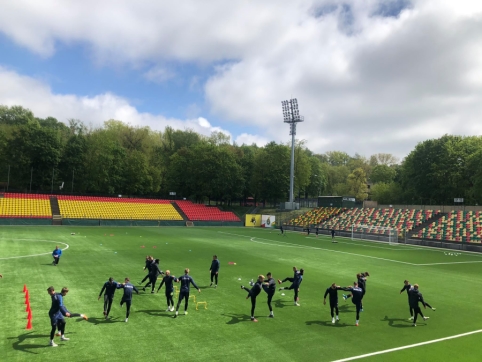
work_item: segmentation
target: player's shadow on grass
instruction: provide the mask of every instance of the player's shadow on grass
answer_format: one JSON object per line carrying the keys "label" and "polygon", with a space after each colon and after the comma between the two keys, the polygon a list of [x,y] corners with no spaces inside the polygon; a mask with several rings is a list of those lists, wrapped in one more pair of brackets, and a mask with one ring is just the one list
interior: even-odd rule
{"label": "player's shadow on grass", "polygon": [[[95,325],[104,324],[109,324],[123,322],[117,317],[110,317],[106,320],[104,317],[100,318],[94,318],[90,317],[87,321],[89,323],[91,323]],[[84,319],[79,319],[75,321],[78,322],[82,322],[83,320]]]}
{"label": "player's shadow on grass", "polygon": [[276,309],[277,308],[284,308],[285,306],[294,305],[294,301],[292,300],[285,300],[279,299],[274,301]]}
{"label": "player's shadow on grass", "polygon": [[380,321],[388,322],[389,327],[402,328],[412,327],[413,321],[407,319],[397,318],[388,318],[388,316],[384,316],[386,317]]}
{"label": "player's shadow on grass", "polygon": [[[231,318],[231,320],[225,323],[230,325],[234,324],[237,324],[243,322],[251,322],[251,320],[250,316],[243,314],[222,314],[222,316],[223,316]],[[255,317],[258,318],[260,317]]]}
{"label": "player's shadow on grass", "polygon": [[152,316],[159,317],[173,317],[175,313],[171,312],[166,312],[162,310],[138,310],[134,312],[137,313],[144,313],[148,314]]}
{"label": "player's shadow on grass", "polygon": [[[33,354],[39,354],[33,351],[30,351],[30,349],[45,348],[49,347],[48,341],[50,337],[49,334],[31,334],[35,332],[31,332],[25,333],[17,337],[13,337],[7,338],[11,340],[17,339],[12,345],[13,349],[20,351]],[[42,339],[43,344],[37,343],[29,343],[32,339],[36,342],[34,339]],[[23,342],[27,342],[27,344],[22,344]]]}
{"label": "player's shadow on grass", "polygon": [[353,325],[337,322],[334,324],[330,321],[305,321],[306,325],[310,326],[311,325],[315,325],[315,324],[324,326],[329,327],[327,326],[335,328],[336,327],[346,327],[353,326]]}
{"label": "player's shadow on grass", "polygon": [[354,313],[356,312],[355,308],[350,308],[352,309],[348,308],[351,307],[347,304],[344,304],[338,307],[338,308],[340,312],[347,313]]}

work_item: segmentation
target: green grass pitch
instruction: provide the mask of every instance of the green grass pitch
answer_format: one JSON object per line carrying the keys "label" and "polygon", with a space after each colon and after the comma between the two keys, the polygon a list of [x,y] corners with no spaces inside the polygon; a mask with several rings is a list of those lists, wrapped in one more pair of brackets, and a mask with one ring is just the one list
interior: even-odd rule
{"label": "green grass pitch", "polygon": [[[284,238],[274,231],[257,228],[188,228],[4,227],[0,230],[0,287],[0,361],[174,361],[333,361],[438,339],[482,329],[482,255],[439,250],[341,239],[335,244],[327,237],[290,233]],[[199,294],[192,289],[198,301],[206,301],[209,308],[197,311],[191,301],[188,315],[172,319],[173,313],[165,312],[166,304],[163,290],[154,295],[142,292],[134,297],[129,323],[124,322],[125,309],[119,307],[122,291],[117,291],[109,321],[103,320],[102,303],[97,298],[103,283],[111,276],[121,282],[127,275],[135,285],[146,275],[143,269],[146,253],[161,259],[161,270],[169,269],[178,277],[187,266],[191,269],[191,275],[203,291]],[[480,361],[482,332],[468,336],[364,358],[368,361]],[[240,285],[271,270],[275,279],[291,276],[293,266],[306,269],[300,292],[300,307],[293,306],[293,292],[275,293],[274,304],[275,319],[269,319],[265,293],[260,294],[256,310],[258,324],[249,321],[250,303]],[[348,287],[360,271],[370,271],[360,326],[355,327],[354,305],[340,297],[340,322],[332,326],[328,305],[323,306],[323,293],[332,282]],[[56,337],[59,348],[48,347],[50,326],[47,314],[51,301],[45,289],[51,284],[59,291],[64,285],[71,289],[64,302],[70,311],[88,314],[89,320],[67,319],[66,334],[71,340],[63,343]],[[419,284],[425,299],[438,310],[422,310],[430,319],[411,327],[406,293],[399,295],[404,278]],[[213,254],[217,254],[221,262],[219,288],[209,288],[209,268]],[[28,286],[33,319],[33,329],[28,331],[22,287]],[[68,245],[58,267],[52,266],[50,255],[56,244],[64,248]]]}

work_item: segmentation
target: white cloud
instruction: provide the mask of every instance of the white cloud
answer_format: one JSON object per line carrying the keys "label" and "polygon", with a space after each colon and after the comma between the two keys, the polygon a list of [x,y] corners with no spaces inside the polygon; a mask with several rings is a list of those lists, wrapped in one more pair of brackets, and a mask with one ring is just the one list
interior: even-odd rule
{"label": "white cloud", "polygon": [[[45,57],[51,56],[59,42],[67,44],[87,44],[98,61],[107,63],[134,64],[220,64],[204,87],[204,96],[212,112],[227,122],[254,126],[265,131],[260,135],[243,134],[234,139],[262,142],[269,140],[284,141],[289,139],[287,125],[282,124],[280,100],[297,97],[305,122],[298,126],[298,138],[307,140],[307,146],[317,153],[337,149],[365,154],[390,152],[402,158],[420,141],[450,133],[468,135],[482,133],[482,124],[477,117],[482,111],[482,65],[480,61],[482,37],[482,2],[470,0],[237,0],[186,0],[181,3],[140,0],[71,1],[49,0],[38,2],[17,0],[3,3],[0,15],[0,31],[17,43]],[[130,117],[134,121],[158,126],[171,122],[205,132],[217,127],[203,127],[196,113],[188,120],[167,120],[162,117],[140,113],[126,100],[109,93],[90,98],[52,94],[45,84],[18,76],[25,84],[35,82],[40,94],[27,93],[15,100],[17,104],[35,103],[36,111],[59,109],[70,116],[91,120]],[[167,68],[150,69],[144,74],[149,80],[163,81],[172,76]],[[191,89],[198,89],[202,77],[191,75]],[[6,91],[1,97],[11,99],[17,94]]]}
{"label": "white cloud", "polygon": [[243,144],[250,145],[255,144],[259,146],[263,146],[270,142],[270,140],[262,136],[244,133],[242,133],[242,134],[236,137],[235,141],[237,145],[241,145]]}
{"label": "white cloud", "polygon": [[175,77],[176,73],[173,71],[161,66],[157,66],[150,69],[146,72],[143,75],[146,80],[156,83],[162,83]]}
{"label": "white cloud", "polygon": [[128,100],[111,93],[100,94],[92,97],[85,97],[73,95],[54,94],[48,85],[30,77],[20,75],[13,71],[0,67],[0,104],[9,106],[20,105],[33,111],[36,116],[42,118],[52,116],[63,122],[73,118],[82,120],[86,125],[90,124],[95,127],[99,127],[106,121],[110,119],[120,120],[134,126],[148,126],[154,130],[163,130],[167,125],[177,129],[191,129],[203,135],[207,136],[216,131],[230,135],[229,132],[217,126],[212,126],[208,120],[202,117],[181,120],[138,111]]}

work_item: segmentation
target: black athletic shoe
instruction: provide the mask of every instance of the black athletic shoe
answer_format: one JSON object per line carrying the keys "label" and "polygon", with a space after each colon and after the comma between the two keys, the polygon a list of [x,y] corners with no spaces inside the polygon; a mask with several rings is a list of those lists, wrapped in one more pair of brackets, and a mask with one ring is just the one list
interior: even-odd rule
{"label": "black athletic shoe", "polygon": [[274,315],[271,314],[267,317],[271,318],[274,318]]}

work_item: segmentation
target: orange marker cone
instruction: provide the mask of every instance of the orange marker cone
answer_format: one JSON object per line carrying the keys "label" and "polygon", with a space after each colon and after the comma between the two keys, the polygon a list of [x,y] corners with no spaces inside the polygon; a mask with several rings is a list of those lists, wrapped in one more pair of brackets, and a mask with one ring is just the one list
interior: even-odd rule
{"label": "orange marker cone", "polygon": [[32,320],[32,314],[30,308],[28,311],[27,318],[28,320]]}
{"label": "orange marker cone", "polygon": [[27,303],[26,305],[26,309],[25,312],[27,312],[27,313],[31,311],[30,304],[31,303]]}
{"label": "orange marker cone", "polygon": [[27,292],[28,289],[27,288],[25,284],[24,283],[23,291],[24,293]]}
{"label": "orange marker cone", "polygon": [[31,330],[32,328],[32,324],[31,319],[28,319],[28,322],[26,328],[27,330]]}

